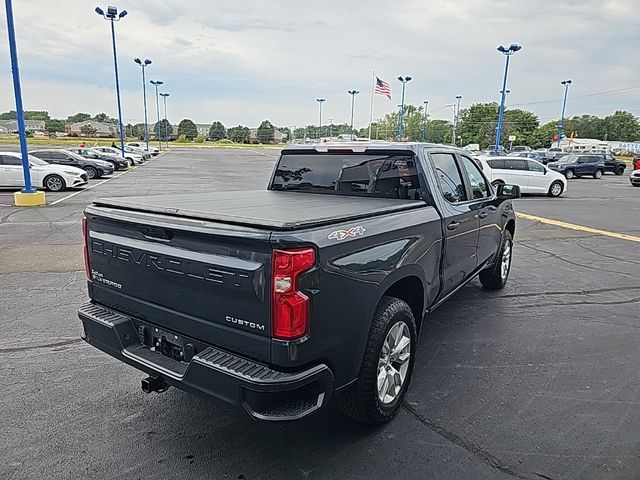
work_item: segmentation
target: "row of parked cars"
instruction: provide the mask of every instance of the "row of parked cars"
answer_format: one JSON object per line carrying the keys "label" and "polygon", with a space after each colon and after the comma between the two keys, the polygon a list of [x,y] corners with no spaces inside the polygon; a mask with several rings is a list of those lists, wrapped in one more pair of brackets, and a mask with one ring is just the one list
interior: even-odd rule
{"label": "row of parked cars", "polygon": [[[120,149],[113,147],[89,147],[83,146],[61,149],[55,148],[34,150],[29,153],[29,163],[32,185],[36,188],[55,192],[84,185],[90,180],[99,178],[144,162],[153,156],[158,155],[160,150],[154,148],[146,149],[142,143],[133,142],[125,145],[124,157]],[[12,152],[0,152],[0,187],[15,188],[24,186],[21,153]]]}

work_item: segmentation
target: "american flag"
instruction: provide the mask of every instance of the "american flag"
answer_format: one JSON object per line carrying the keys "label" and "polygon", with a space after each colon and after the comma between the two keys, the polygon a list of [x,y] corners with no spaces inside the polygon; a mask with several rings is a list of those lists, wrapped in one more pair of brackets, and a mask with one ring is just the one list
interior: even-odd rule
{"label": "american flag", "polygon": [[376,83],[374,91],[375,94],[384,95],[390,100],[392,99],[391,94],[391,90],[390,85],[386,82],[380,79],[376,76]]}

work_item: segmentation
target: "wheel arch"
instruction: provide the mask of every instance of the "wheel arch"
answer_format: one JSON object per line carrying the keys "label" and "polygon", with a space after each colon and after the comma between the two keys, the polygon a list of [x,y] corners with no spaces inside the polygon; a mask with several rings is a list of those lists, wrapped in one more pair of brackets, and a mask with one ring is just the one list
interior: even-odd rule
{"label": "wheel arch", "polygon": [[390,296],[405,301],[411,309],[419,332],[425,309],[425,291],[423,275],[413,269],[403,269],[402,275],[390,275],[385,280],[381,286],[379,296],[376,303],[376,309],[384,296]]}

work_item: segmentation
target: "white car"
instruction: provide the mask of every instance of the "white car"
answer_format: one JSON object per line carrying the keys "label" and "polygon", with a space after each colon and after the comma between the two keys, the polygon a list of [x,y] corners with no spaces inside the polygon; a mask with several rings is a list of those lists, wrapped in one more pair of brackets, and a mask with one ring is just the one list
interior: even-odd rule
{"label": "white car", "polygon": [[558,197],[567,191],[567,181],[564,175],[553,171],[537,161],[525,158],[508,156],[496,156],[492,157],[477,157],[484,172],[493,185],[501,183],[519,185],[522,193],[535,194],[545,194],[551,197]]}
{"label": "white car", "polygon": [[[83,169],[71,166],[67,166],[50,164],[42,160],[31,155],[28,155],[31,179],[33,187],[39,189],[44,189],[55,192],[63,190],[70,187],[77,187],[85,184],[89,181],[87,174]],[[0,187],[24,187],[24,181],[21,154],[13,152],[0,152]]]}
{"label": "white car", "polygon": [[630,175],[629,179],[632,186],[636,187],[640,187],[640,170],[634,170]]}
{"label": "white car", "polygon": [[[124,157],[131,162],[131,166],[135,163],[142,163],[144,159],[142,155],[131,151],[132,150],[127,151],[127,147],[125,145],[125,153]],[[121,157],[122,153],[119,148],[107,147],[91,147],[95,150],[107,155]]]}
{"label": "white car", "polygon": [[144,142],[129,142],[125,145],[136,148],[155,156],[159,154],[160,150],[158,148],[152,147],[150,144],[148,150],[146,147],[146,143]]}

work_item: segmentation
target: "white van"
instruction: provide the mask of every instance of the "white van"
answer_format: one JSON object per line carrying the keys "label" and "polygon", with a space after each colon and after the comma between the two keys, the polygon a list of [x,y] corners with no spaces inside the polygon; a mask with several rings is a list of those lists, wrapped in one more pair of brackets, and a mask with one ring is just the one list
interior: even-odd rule
{"label": "white van", "polygon": [[522,193],[533,194],[545,194],[551,197],[558,197],[567,191],[567,181],[564,175],[553,171],[535,160],[519,157],[481,157],[477,158],[482,167],[485,174],[494,186],[501,183],[519,185]]}

